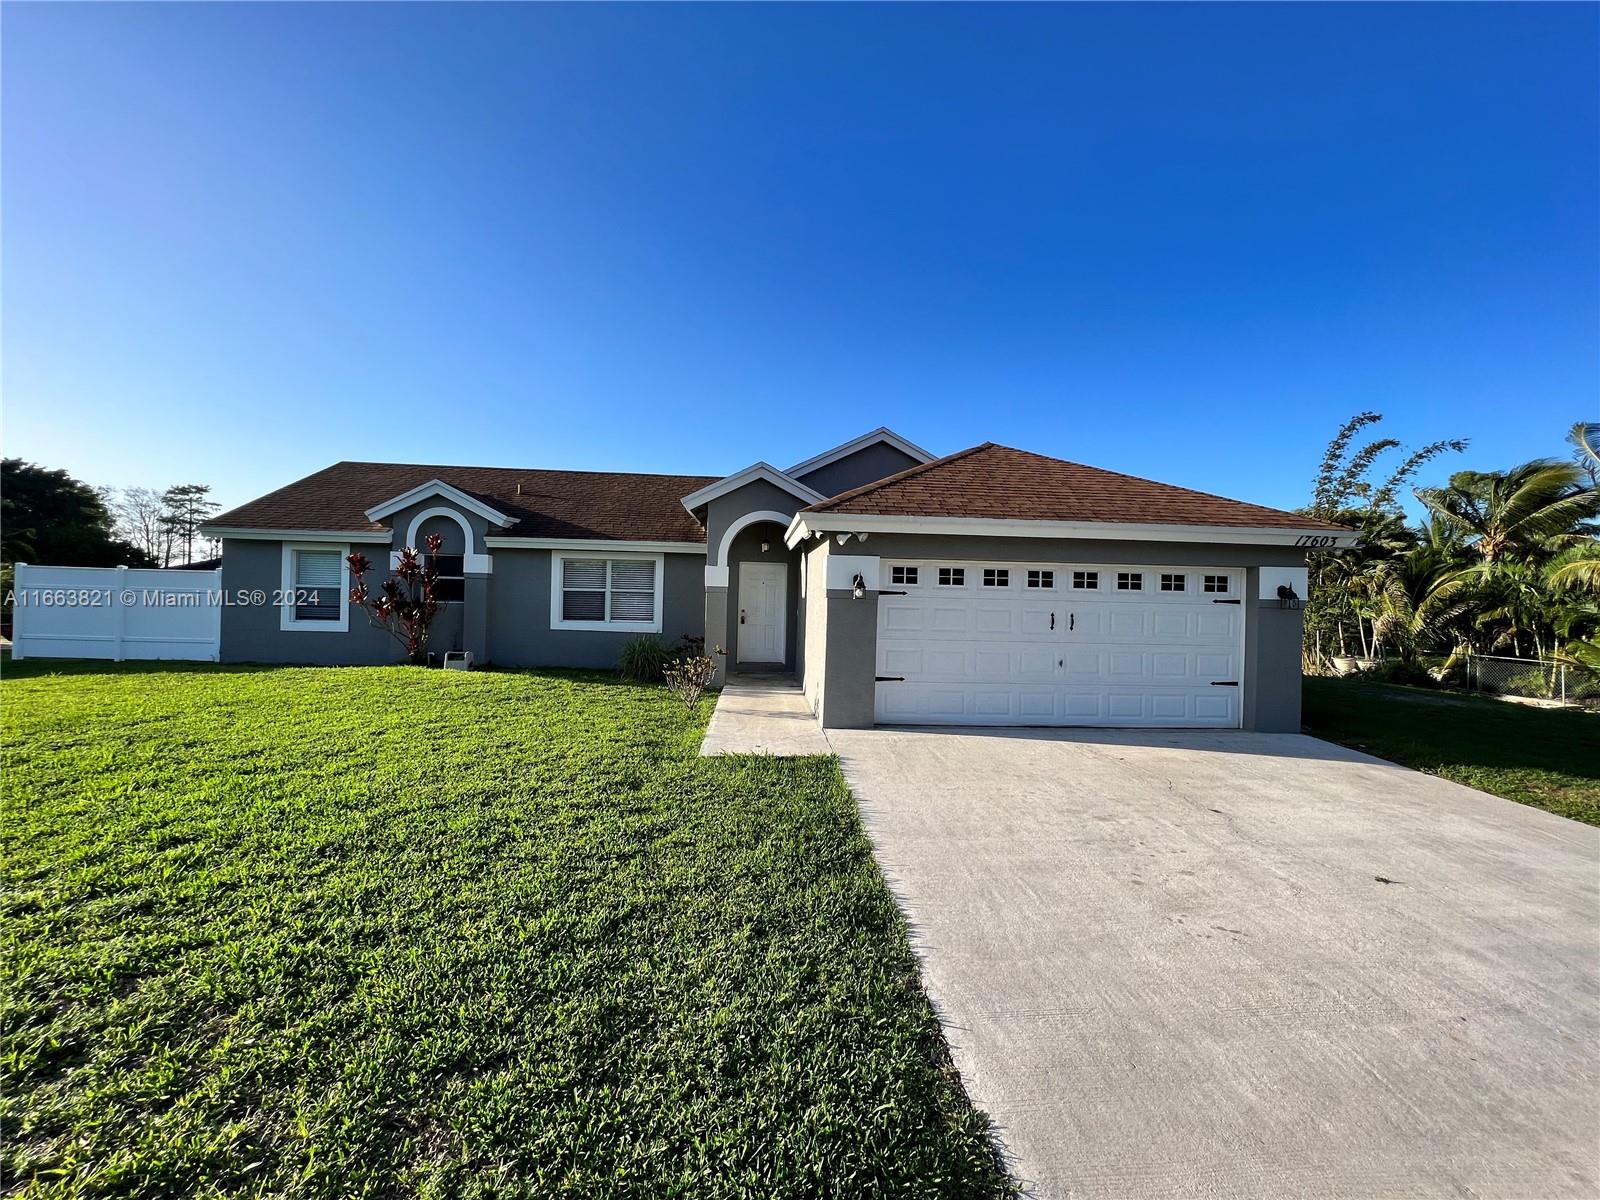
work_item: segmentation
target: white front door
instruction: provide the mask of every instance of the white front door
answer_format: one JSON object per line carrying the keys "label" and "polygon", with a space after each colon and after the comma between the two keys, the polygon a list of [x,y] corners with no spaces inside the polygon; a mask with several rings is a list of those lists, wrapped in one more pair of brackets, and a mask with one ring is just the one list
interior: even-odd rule
{"label": "white front door", "polygon": [[887,588],[878,607],[876,719],[892,724],[948,724],[1238,727],[1243,685],[1242,570],[1184,566],[883,560]]}
{"label": "white front door", "polygon": [[738,662],[782,663],[785,657],[787,565],[783,563],[743,562],[739,566],[738,619],[736,655]]}

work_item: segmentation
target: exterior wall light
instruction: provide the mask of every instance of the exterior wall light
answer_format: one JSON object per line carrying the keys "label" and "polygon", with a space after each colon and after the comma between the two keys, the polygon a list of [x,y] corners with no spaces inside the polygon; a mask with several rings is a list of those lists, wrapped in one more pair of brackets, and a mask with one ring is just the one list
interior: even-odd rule
{"label": "exterior wall light", "polygon": [[862,574],[858,573],[853,577],[853,585],[852,594],[854,599],[862,599],[865,595],[865,582]]}

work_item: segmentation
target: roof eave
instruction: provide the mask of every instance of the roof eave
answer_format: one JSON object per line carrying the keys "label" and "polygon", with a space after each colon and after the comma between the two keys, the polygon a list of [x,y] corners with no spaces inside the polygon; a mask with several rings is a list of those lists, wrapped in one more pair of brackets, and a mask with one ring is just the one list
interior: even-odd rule
{"label": "roof eave", "polygon": [[1114,540],[1278,546],[1306,549],[1347,548],[1359,544],[1358,532],[1337,528],[1315,529],[1275,526],[1226,526],[1165,523],[1068,521],[849,513],[804,511],[797,513],[785,534],[785,542],[791,549],[807,537],[829,533],[867,534],[883,533],[1061,539]]}

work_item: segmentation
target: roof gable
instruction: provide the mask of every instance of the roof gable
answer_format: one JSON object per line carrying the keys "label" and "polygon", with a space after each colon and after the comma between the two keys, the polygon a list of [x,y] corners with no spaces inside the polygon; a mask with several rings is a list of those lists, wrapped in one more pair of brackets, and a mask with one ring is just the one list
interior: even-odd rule
{"label": "roof gable", "polygon": [[786,474],[790,476],[800,476],[819,469],[877,443],[882,443],[892,446],[921,464],[935,461],[935,456],[884,426],[877,428],[789,468]]}
{"label": "roof gable", "polygon": [[505,527],[514,523],[512,518],[473,496],[439,479],[435,478],[399,494],[365,511],[364,515],[373,521],[379,521],[425,499],[437,497],[447,499],[457,506],[475,514],[494,524]]}
{"label": "roof gable", "polygon": [[763,461],[754,464],[740,471],[717,480],[681,498],[682,507],[691,513],[718,498],[731,493],[757,480],[763,480],[790,494],[804,503],[813,503],[825,499],[823,495]]}

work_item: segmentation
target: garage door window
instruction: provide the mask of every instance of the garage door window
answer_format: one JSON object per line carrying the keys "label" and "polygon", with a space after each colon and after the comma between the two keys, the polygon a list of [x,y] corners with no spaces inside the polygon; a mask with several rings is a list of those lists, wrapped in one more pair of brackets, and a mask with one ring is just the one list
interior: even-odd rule
{"label": "garage door window", "polygon": [[983,576],[983,587],[1009,587],[1009,569],[984,569]]}
{"label": "garage door window", "polygon": [[1129,572],[1118,572],[1116,586],[1118,591],[1137,591],[1142,590],[1143,573]]}
{"label": "garage door window", "polygon": [[938,581],[941,586],[964,586],[965,582],[964,568],[955,568],[939,567]]}
{"label": "garage door window", "polygon": [[1099,573],[1095,571],[1073,571],[1072,576],[1072,588],[1082,590],[1097,590],[1099,585]]}
{"label": "garage door window", "polygon": [[891,582],[898,585],[916,585],[918,581],[918,568],[910,566],[892,566],[891,571]]}
{"label": "garage door window", "polygon": [[1054,589],[1054,572],[1047,570],[1029,570],[1027,574],[1027,587],[1034,589]]}
{"label": "garage door window", "polygon": [[1204,576],[1203,590],[1207,593],[1219,593],[1226,594],[1229,590],[1229,577],[1225,575],[1208,575]]}
{"label": "garage door window", "polygon": [[1161,573],[1160,590],[1164,592],[1184,592],[1186,585],[1186,576],[1182,574],[1175,574]]}

